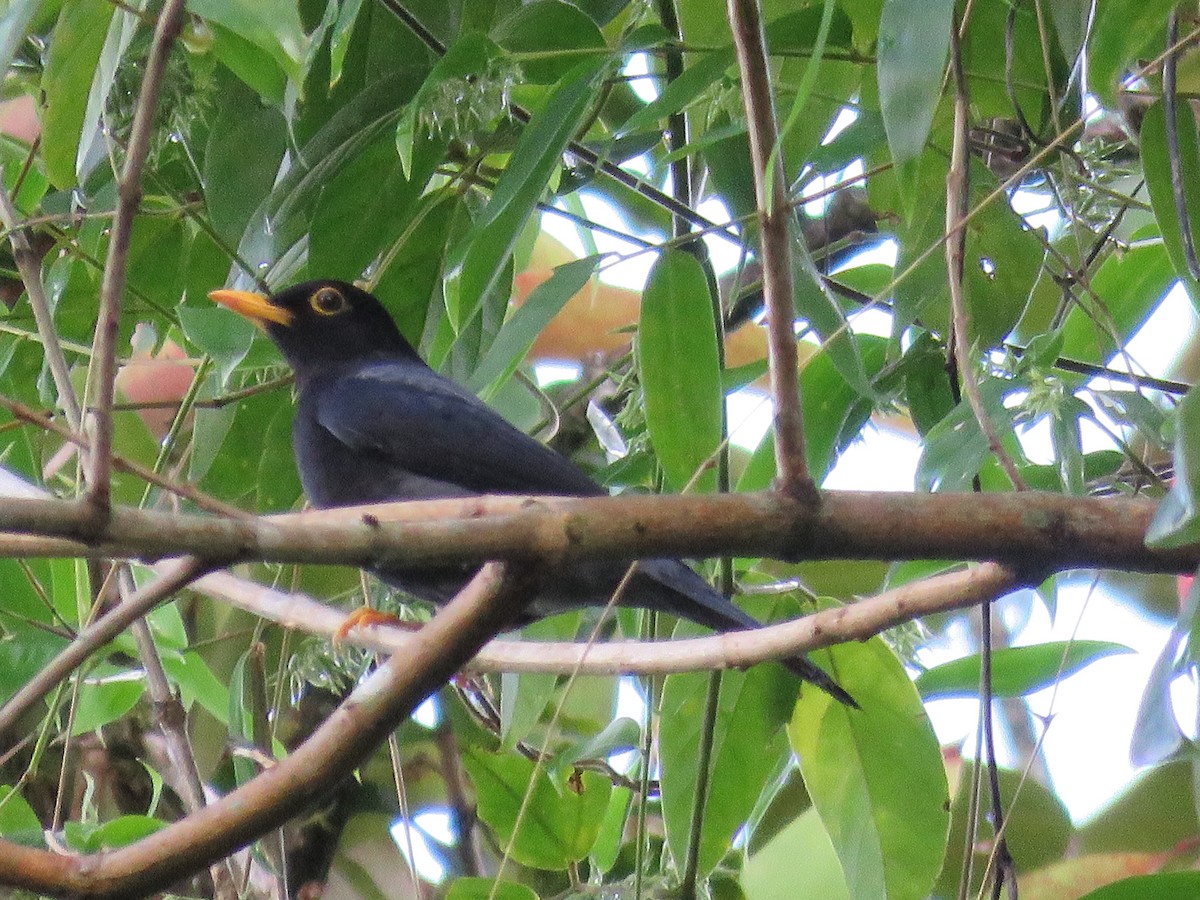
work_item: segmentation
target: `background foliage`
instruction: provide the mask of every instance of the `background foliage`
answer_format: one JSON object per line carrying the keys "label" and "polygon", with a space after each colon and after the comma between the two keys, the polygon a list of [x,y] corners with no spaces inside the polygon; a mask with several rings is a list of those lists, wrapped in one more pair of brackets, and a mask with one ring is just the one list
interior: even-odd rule
{"label": "background foliage", "polygon": [[[431,364],[472,387],[521,427],[543,432],[603,482],[619,490],[764,490],[774,474],[772,438],[724,457],[723,397],[765,373],[756,296],[754,192],[734,56],[724,5],[713,0],[195,1],[169,62],[130,252],[116,451],[251,512],[285,511],[302,504],[290,449],[291,396],[281,358],[265,338],[205,298],[219,285],[279,287],[311,276],[362,280],[378,295]],[[1156,313],[1189,330],[1193,319],[1163,298],[1177,281],[1196,299],[1170,170],[1180,166],[1186,211],[1199,210],[1200,155],[1191,105],[1178,104],[1179,147],[1171,147],[1161,93],[1170,4],[1152,0],[764,2],[786,180],[810,259],[797,270],[808,463],[819,481],[872,421],[907,430],[921,443],[918,490],[1013,490],[947,367],[951,318],[942,240],[954,116],[946,61],[957,28],[970,101],[971,151],[965,282],[974,378],[1004,448],[1029,487],[1071,494],[1162,491],[1174,440],[1179,481],[1153,537],[1164,544],[1196,537],[1195,402],[1180,404],[1196,361],[1125,346]],[[445,833],[423,837],[442,873],[427,894],[455,898],[662,894],[680,885],[720,897],[949,897],[979,887],[993,839],[986,823],[974,843],[965,836],[974,767],[936,742],[923,702],[977,690],[980,619],[971,611],[828,652],[823,659],[870,714],[847,714],[769,665],[723,675],[717,695],[705,673],[631,682],[654,723],[617,716],[618,679],[505,676],[442,691],[431,715],[395,734],[405,813],[386,751],[278,844],[257,847],[255,890],[325,881],[364,896],[412,896],[390,823],[446,820]],[[56,323],[79,388],[85,383],[110,217],[157,5],[143,0],[16,0],[0,20],[6,96],[36,107],[40,129],[0,140],[4,184],[31,225]],[[1195,597],[1164,577],[1098,577],[1139,614],[1180,621],[1145,693],[1137,748],[1146,776],[1087,825],[1074,825],[1037,764],[1041,726],[1020,699],[1121,647],[1102,641],[998,651],[994,661],[1000,725],[1024,767],[997,773],[1010,816],[1005,834],[1026,896],[1076,897],[1120,877],[1195,866],[1194,755],[1170,708],[1170,681],[1193,670]],[[178,812],[129,638],[120,638],[28,725],[30,738],[4,765],[0,833],[87,850],[126,843]],[[170,678],[186,703],[200,774],[220,791],[254,772],[231,748],[252,743],[275,755],[299,740],[368,663],[196,595],[155,612],[150,622]],[[62,647],[92,604],[100,573],[72,560],[0,561],[0,692],[10,695]],[[925,563],[802,565],[737,558],[730,567],[743,588],[797,581],[799,589],[746,596],[746,607],[768,619],[854,598],[934,571]],[[0,394],[51,411],[60,406],[10,255],[0,333]],[[0,429],[4,466],[62,495],[75,492],[78,472],[55,435],[13,421]],[[356,571],[256,567],[253,577],[335,600],[361,596]],[[649,253],[654,261],[643,293],[599,281],[607,266]],[[116,475],[118,503],[191,507],[127,475]],[[958,634],[965,660],[923,672],[919,652],[946,634]],[[576,380],[537,389],[531,364],[553,357],[582,363]],[[540,235],[552,204],[578,232],[580,260]],[[717,272],[689,231],[738,250],[740,264]],[[623,611],[614,630],[633,636],[675,627]],[[1167,896],[1168,880],[1105,889],[1094,896]],[[1196,57],[1185,48],[1177,67],[1180,93],[1197,91]],[[590,619],[540,623],[541,637],[587,634]],[[1057,580],[1013,602],[1055,608]],[[633,60],[648,66],[654,92],[634,90]],[[1179,33],[1191,39],[1197,10],[1183,6]],[[1023,437],[1046,434],[1044,454]]]}

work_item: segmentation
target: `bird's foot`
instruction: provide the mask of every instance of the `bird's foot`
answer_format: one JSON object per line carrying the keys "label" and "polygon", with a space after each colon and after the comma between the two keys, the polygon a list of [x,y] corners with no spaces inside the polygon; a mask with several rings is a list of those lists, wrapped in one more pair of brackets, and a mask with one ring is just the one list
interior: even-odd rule
{"label": "bird's foot", "polygon": [[380,611],[369,607],[364,606],[355,610],[347,616],[335,632],[332,640],[335,645],[340,644],[353,629],[379,625],[388,625],[413,630],[420,627],[418,623],[404,620],[393,614]]}

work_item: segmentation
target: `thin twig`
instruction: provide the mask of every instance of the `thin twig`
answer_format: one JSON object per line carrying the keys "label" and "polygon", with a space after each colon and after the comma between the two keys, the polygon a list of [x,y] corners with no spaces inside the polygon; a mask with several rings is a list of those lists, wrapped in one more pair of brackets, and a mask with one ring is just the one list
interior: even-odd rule
{"label": "thin twig", "polygon": [[[671,640],[629,640],[600,643],[523,641],[499,638],[486,645],[468,666],[469,671],[598,675],[631,674],[646,676],[726,668],[743,668],[772,659],[779,659],[849,641],[863,640],[896,626],[929,615],[968,608],[1039,581],[1044,571],[1024,572],[989,562],[912,582],[841,607],[826,609],[798,619],[754,629],[698,638]],[[301,594],[284,592],[223,572],[213,572],[197,580],[193,587],[197,592],[288,628],[330,639],[345,621],[345,612]],[[373,651],[403,656],[411,653],[420,632],[399,628],[374,626],[352,630],[344,641]]]}
{"label": "thin twig", "polygon": [[954,119],[954,134],[950,167],[947,176],[945,251],[953,326],[951,351],[955,359],[966,398],[975,418],[995,457],[1016,489],[1025,490],[1026,486],[1013,459],[1004,447],[982,399],[977,371],[972,360],[970,340],[971,329],[970,316],[964,293],[964,262],[966,235],[965,225],[969,208],[969,161],[968,154],[969,120],[969,95],[961,59],[961,46],[956,32],[951,35],[951,64],[955,86]]}
{"label": "thin twig", "polygon": [[30,243],[27,232],[14,205],[6,190],[0,184],[0,217],[8,231],[16,263],[24,284],[59,400],[72,429],[79,430],[81,420],[80,407],[70,379],[70,368],[66,361],[45,293],[41,275],[41,262]]}
{"label": "thin twig", "polygon": [[796,374],[797,362],[791,234],[791,212],[786,194],[786,175],[781,153],[776,155],[772,173],[767,170],[778,135],[760,10],[756,0],[728,0],[728,12],[738,59],[749,135],[757,204],[761,223],[761,252],[764,301],[767,312],[770,388],[774,404],[774,434],[778,489],[790,497],[815,500],[814,487],[807,465],[800,398]]}
{"label": "thin twig", "polygon": [[101,287],[98,320],[95,333],[93,367],[89,375],[89,404],[83,430],[92,444],[85,499],[96,522],[106,521],[110,513],[113,430],[112,410],[117,362],[116,346],[127,273],[127,260],[133,224],[142,196],[142,173],[149,151],[153,120],[170,51],[184,21],[186,0],[168,0],[160,14],[142,78],[140,92],[133,118],[124,169],[118,182],[118,197]]}

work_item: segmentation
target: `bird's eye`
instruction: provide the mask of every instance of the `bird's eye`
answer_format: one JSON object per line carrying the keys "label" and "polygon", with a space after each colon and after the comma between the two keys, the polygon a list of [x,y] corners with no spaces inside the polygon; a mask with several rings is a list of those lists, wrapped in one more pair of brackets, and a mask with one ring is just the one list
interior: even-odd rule
{"label": "bird's eye", "polygon": [[346,311],[349,307],[349,303],[340,291],[332,287],[322,287],[309,297],[310,306],[317,313],[324,316],[332,316]]}

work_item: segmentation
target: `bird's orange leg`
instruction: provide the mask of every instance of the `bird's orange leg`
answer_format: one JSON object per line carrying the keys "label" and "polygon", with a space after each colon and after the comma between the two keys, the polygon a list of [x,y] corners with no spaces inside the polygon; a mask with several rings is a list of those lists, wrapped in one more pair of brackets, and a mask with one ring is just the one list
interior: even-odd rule
{"label": "bird's orange leg", "polygon": [[350,613],[344,620],[335,632],[332,639],[334,644],[340,644],[353,629],[381,625],[403,628],[407,630],[415,630],[421,627],[419,623],[404,620],[393,614],[380,611],[369,607],[363,606]]}

